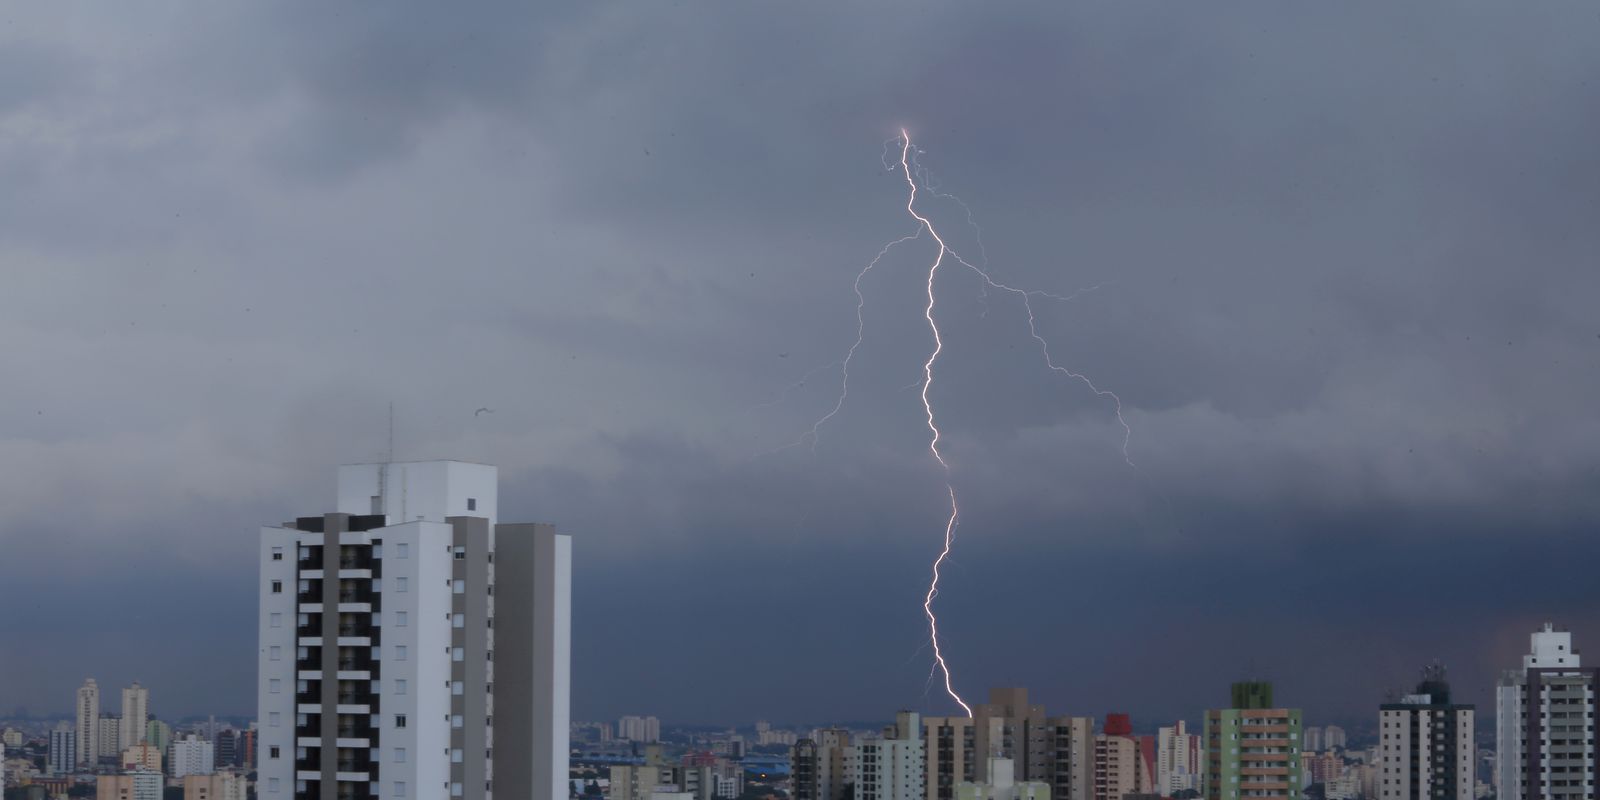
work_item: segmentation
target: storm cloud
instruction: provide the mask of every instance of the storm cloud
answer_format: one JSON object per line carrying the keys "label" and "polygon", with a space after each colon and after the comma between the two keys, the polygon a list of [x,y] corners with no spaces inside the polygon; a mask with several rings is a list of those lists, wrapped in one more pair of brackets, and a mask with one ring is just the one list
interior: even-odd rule
{"label": "storm cloud", "polygon": [[942,486],[914,388],[931,345],[920,294],[934,250],[926,237],[898,246],[863,280],[865,339],[852,364],[849,400],[814,443],[789,448],[832,406],[856,322],[851,280],[886,242],[916,231],[881,149],[905,125],[938,183],[972,209],[926,194],[923,211],[1004,281],[1077,298],[1033,301],[1054,357],[1118,393],[1132,431],[1128,455],[1108,400],[1044,368],[1018,303],[956,268],[940,273],[938,310],[947,343],[932,390],[964,512],[942,608],[959,689],[1028,684],[1055,712],[1196,718],[1236,677],[1267,676],[1313,721],[1363,720],[1428,658],[1447,660],[1460,693],[1481,704],[1540,619],[1573,625],[1581,643],[1600,638],[1600,586],[1592,580],[1600,490],[1600,225],[1600,18],[1589,3],[1097,4],[910,2],[829,4],[600,2],[567,6],[280,3],[252,8],[15,6],[0,27],[0,582],[6,597],[0,705],[64,712],[80,679],[148,684],[156,714],[251,712],[256,527],[329,507],[335,466],[383,457],[392,401],[398,458],[463,458],[501,466],[503,518],[549,521],[575,533],[574,716],[652,713],[677,722],[872,720],[903,706],[950,711],[927,687],[920,599],[942,525]]}

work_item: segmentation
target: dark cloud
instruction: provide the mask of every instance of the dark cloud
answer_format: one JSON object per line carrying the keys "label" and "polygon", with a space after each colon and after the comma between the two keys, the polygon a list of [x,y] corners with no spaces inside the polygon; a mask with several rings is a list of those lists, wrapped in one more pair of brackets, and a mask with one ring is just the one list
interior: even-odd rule
{"label": "dark cloud", "polygon": [[[334,465],[385,453],[386,405],[396,403],[400,458],[459,457],[501,464],[509,518],[549,519],[578,533],[575,714],[655,713],[674,720],[859,719],[926,702],[920,595],[941,524],[941,487],[913,383],[931,344],[922,311],[927,238],[897,247],[861,284],[869,300],[848,402],[816,444],[791,447],[833,403],[856,318],[850,280],[885,242],[914,230],[879,145],[908,125],[941,186],[967,201],[982,237],[954,201],[922,196],[954,246],[1010,282],[1059,293],[1099,286],[1069,302],[1034,301],[1054,358],[1119,393],[1133,431],[1127,466],[1110,402],[1043,366],[1018,304],[953,265],[938,279],[946,347],[933,390],[965,512],[942,607],[962,691],[1025,682],[1066,712],[1195,716],[1232,677],[1265,673],[1317,717],[1359,720],[1422,660],[1443,656],[1479,703],[1529,627],[1548,615],[1591,637],[1600,599],[1582,577],[1600,482],[1600,328],[1595,327],[1600,59],[1590,45],[1600,21],[1580,3],[1516,10],[1484,3],[1239,9],[898,3],[784,8],[655,3],[461,9],[286,3],[256,10],[167,8],[70,20],[41,5],[0,29],[0,337],[0,512],[9,632],[31,644],[0,653],[0,702],[63,709],[81,673],[148,683],[173,713],[249,710],[254,528],[328,505]],[[194,624],[171,624],[202,597]]]}

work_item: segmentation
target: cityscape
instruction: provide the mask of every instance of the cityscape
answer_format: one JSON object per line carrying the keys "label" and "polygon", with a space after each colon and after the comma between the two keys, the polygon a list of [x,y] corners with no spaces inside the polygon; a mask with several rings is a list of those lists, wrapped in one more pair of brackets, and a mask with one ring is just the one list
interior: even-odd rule
{"label": "cityscape", "polygon": [[452,4],[378,0],[9,0],[0,14],[0,800],[1600,800],[1600,213],[1600,0],[1341,2],[1001,0],[498,0]]}

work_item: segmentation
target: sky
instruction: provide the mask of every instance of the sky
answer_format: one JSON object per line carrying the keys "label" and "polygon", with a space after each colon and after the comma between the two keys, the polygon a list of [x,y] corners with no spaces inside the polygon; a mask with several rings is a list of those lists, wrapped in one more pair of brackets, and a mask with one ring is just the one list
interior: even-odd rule
{"label": "sky", "polygon": [[1024,685],[1055,714],[1197,720],[1238,678],[1267,678],[1309,721],[1364,721],[1433,658],[1448,665],[1459,697],[1491,708],[1493,683],[1546,619],[1599,648],[1600,298],[1600,13],[1591,2],[1110,3],[825,2],[319,3],[6,4],[0,22],[0,708],[65,713],[81,680],[146,684],[156,715],[252,713],[258,526],[330,509],[337,465],[383,458],[392,402],[397,459],[455,458],[499,465],[503,520],[550,521],[574,535],[574,718],[651,714],[676,723],[826,722],[955,709],[930,683],[922,600],[947,502],[916,387],[933,343],[923,312],[934,247],[926,235],[892,249],[861,281],[863,327],[846,401],[813,442],[801,438],[839,397],[841,359],[856,337],[855,277],[887,242],[916,232],[890,140],[906,127],[930,179],[918,204],[953,246],[1006,283],[1069,297],[1032,300],[1053,358],[1121,397],[1129,450],[1111,402],[1045,367],[1016,297],[984,289],[970,272],[940,269],[935,286],[943,347],[929,391],[963,513],[937,607],[956,689],[971,702],[992,686]]}

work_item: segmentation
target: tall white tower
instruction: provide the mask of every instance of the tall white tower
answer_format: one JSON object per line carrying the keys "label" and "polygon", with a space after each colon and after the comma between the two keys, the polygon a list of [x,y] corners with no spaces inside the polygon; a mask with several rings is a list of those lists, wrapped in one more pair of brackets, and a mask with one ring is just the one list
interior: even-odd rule
{"label": "tall white tower", "polygon": [[1507,671],[1497,686],[1496,707],[1497,770],[1497,797],[1503,800],[1533,800],[1537,798],[1594,798],[1597,775],[1597,752],[1592,728],[1597,711],[1597,691],[1600,687],[1595,667],[1582,668],[1579,652],[1573,648],[1571,634],[1547,622],[1530,636],[1530,654],[1524,655],[1521,669]]}
{"label": "tall white tower", "polygon": [[258,788],[260,800],[382,798],[408,800],[564,798],[567,794],[570,642],[570,538],[543,524],[497,524],[497,469],[453,460],[344,466],[339,471],[336,512],[261,529]]}
{"label": "tall white tower", "polygon": [[79,765],[92,766],[96,764],[100,749],[100,701],[99,690],[95,680],[90,677],[77,691],[75,708],[76,716],[76,760]]}
{"label": "tall white tower", "polygon": [[133,685],[122,690],[122,713],[119,730],[119,740],[121,748],[129,748],[145,742],[147,738],[149,691],[135,680]]}

